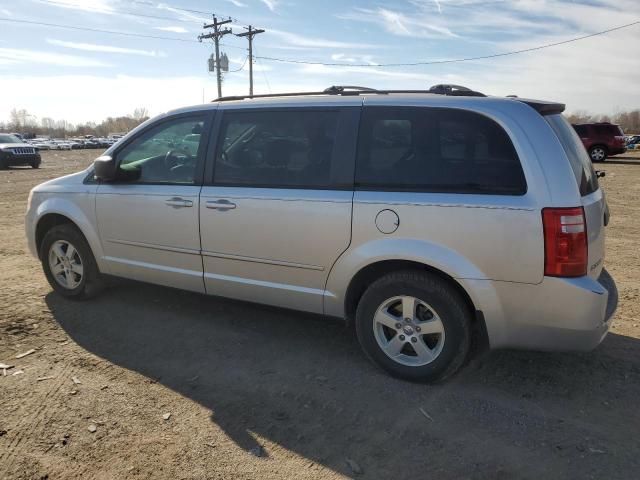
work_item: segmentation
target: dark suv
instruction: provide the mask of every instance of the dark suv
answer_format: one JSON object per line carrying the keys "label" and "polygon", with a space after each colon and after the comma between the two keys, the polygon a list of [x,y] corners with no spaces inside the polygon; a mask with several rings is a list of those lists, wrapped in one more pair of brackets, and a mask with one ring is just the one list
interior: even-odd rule
{"label": "dark suv", "polygon": [[37,149],[33,146],[26,143],[12,134],[8,134],[0,133],[0,169],[15,165],[29,165],[33,168],[39,168],[41,161],[41,157]]}
{"label": "dark suv", "polygon": [[606,122],[594,123],[574,124],[573,127],[577,132],[589,154],[590,157],[593,162],[599,162],[603,161],[609,156],[619,154],[626,152],[626,147],[624,134],[620,126]]}

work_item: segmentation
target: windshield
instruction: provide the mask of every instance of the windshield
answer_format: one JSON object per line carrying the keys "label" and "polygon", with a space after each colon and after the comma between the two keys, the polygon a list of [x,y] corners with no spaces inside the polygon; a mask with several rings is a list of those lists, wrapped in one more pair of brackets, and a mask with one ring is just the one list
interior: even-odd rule
{"label": "windshield", "polygon": [[581,196],[586,196],[596,191],[599,187],[596,175],[590,159],[582,142],[577,134],[566,119],[560,114],[546,116],[545,118],[556,134],[565,151],[570,163],[578,184]]}
{"label": "windshield", "polygon": [[6,134],[0,134],[0,143],[24,143],[17,137],[12,135]]}

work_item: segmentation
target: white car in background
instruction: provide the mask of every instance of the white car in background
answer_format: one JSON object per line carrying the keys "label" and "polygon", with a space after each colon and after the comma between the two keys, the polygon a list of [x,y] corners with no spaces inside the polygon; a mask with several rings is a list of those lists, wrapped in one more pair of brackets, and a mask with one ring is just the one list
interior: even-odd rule
{"label": "white car in background", "polygon": [[71,143],[65,141],[59,140],[52,140],[50,144],[52,150],[71,150]]}
{"label": "white car in background", "polygon": [[50,146],[47,142],[40,140],[29,140],[31,141],[27,142],[39,150],[50,150]]}

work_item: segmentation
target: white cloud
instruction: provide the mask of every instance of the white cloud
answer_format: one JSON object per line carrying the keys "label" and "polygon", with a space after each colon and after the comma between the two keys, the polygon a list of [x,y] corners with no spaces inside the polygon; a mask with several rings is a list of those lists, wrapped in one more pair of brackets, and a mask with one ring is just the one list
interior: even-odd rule
{"label": "white cloud", "polygon": [[165,27],[155,27],[156,30],[158,30],[175,33],[188,33],[188,30],[183,27],[179,26],[167,26]]}
{"label": "white cloud", "polygon": [[66,67],[110,67],[110,64],[99,60],[85,57],[32,50],[8,48],[0,48],[0,62],[4,61],[4,64],[16,63],[33,64],[45,64]]}
{"label": "white cloud", "polygon": [[12,14],[9,10],[4,8],[0,8],[0,15],[2,15],[6,17],[11,17],[12,15]]}
{"label": "white cloud", "polygon": [[95,52],[112,53],[135,55],[154,57],[166,57],[165,53],[161,51],[136,49],[119,47],[107,45],[73,42],[65,41],[54,39],[46,39],[46,42],[52,45],[78,50]]}
{"label": "white cloud", "polygon": [[347,54],[341,53],[335,53],[331,55],[331,60],[338,63],[368,64],[369,65],[374,66],[378,63],[373,60],[373,56],[371,55]]}
{"label": "white cloud", "polygon": [[279,0],[261,0],[262,3],[266,5],[269,10],[273,12],[279,4]]}
{"label": "white cloud", "polygon": [[362,8],[356,8],[354,11],[338,15],[338,18],[351,21],[357,21],[376,24],[383,28],[387,32],[395,35],[419,38],[451,38],[459,36],[445,25],[441,18],[432,19],[421,15],[405,13],[381,7],[376,9]]}
{"label": "white cloud", "polygon": [[113,13],[113,9],[110,0],[54,0],[50,2],[37,2],[51,6],[55,6],[63,8],[93,12],[106,13]]}
{"label": "white cloud", "polygon": [[170,5],[162,3],[156,5],[156,9],[167,11],[172,13],[176,15],[179,20],[188,21],[207,22],[207,23],[211,21],[211,18],[195,12],[190,12],[186,10],[179,8],[175,8]]}
{"label": "white cloud", "polygon": [[248,5],[238,0],[226,0],[230,3],[231,3],[237,7],[246,8]]}
{"label": "white cloud", "polygon": [[316,48],[320,49],[329,48],[337,49],[341,48],[348,49],[366,49],[379,48],[378,46],[359,42],[345,42],[301,35],[277,29],[268,29],[269,35],[277,37],[284,43],[269,43],[268,47],[275,48],[291,49],[312,48]]}

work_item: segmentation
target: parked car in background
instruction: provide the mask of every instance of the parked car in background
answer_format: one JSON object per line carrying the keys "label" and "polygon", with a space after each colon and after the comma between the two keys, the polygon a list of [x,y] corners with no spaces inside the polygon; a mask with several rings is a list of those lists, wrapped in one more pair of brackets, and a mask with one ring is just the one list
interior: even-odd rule
{"label": "parked car in background", "polygon": [[630,149],[636,149],[640,148],[640,135],[633,135],[628,138],[627,143],[627,148]]}
{"label": "parked car in background", "polygon": [[41,161],[41,157],[36,147],[27,143],[19,138],[11,134],[0,134],[0,170],[10,166],[29,165],[33,168],[39,168]]}
{"label": "parked car in background", "polygon": [[574,124],[573,127],[578,134],[590,157],[593,162],[600,162],[605,161],[607,157],[619,154],[626,152],[626,143],[624,133],[619,125],[606,122],[592,123]]}
{"label": "parked car in background", "polygon": [[49,143],[43,140],[34,139],[29,142],[28,143],[33,146],[39,150],[50,150],[50,147],[51,148]]}
{"label": "parked car in background", "polygon": [[71,143],[64,140],[53,140],[51,143],[51,149],[54,150],[70,150],[72,149],[72,145]]}
{"label": "parked car in background", "polygon": [[490,97],[461,87],[439,86],[428,92],[392,92],[336,87],[318,93],[247,99],[234,97],[170,112],[142,124],[110,149],[87,170],[41,184],[31,191],[25,221],[29,249],[40,260],[51,287],[62,296],[79,299],[97,294],[105,274],[341,318],[354,322],[359,342],[369,358],[396,377],[430,382],[449,376],[464,364],[472,344],[488,342],[490,347],[553,350],[591,350],[599,344],[608,331],[617,302],[615,284],[604,268],[605,228],[609,218],[606,199],[587,153],[563,114],[564,105],[545,101]]}

